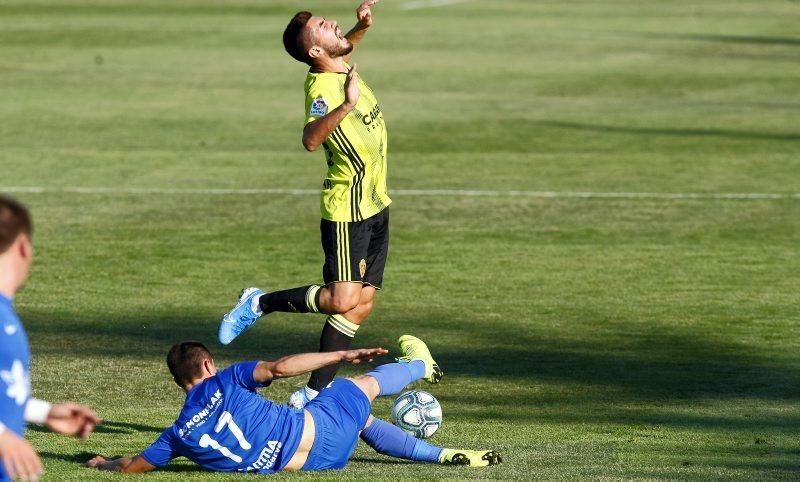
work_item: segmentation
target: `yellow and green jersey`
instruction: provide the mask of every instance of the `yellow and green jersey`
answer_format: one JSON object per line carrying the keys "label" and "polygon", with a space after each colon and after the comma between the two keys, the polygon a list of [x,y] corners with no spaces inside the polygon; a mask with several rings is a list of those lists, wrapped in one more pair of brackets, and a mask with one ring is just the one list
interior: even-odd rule
{"label": "yellow and green jersey", "polygon": [[[323,144],[328,167],[321,198],[321,214],[324,219],[341,222],[356,222],[369,218],[380,212],[391,203],[387,190],[387,135],[383,114],[372,91],[359,75],[360,96],[356,106],[343,120]],[[347,74],[330,72],[322,73],[309,72],[305,83],[307,124],[329,113],[345,101],[344,85]]]}

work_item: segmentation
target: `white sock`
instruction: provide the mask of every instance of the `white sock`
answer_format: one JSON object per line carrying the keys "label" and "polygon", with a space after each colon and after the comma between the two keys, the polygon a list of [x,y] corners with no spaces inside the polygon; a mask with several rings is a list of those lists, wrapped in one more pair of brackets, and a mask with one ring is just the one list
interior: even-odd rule
{"label": "white sock", "polygon": [[252,298],[251,303],[251,310],[257,314],[258,316],[262,316],[263,315],[263,311],[260,306],[259,299],[260,301],[260,296],[257,296]]}
{"label": "white sock", "polygon": [[313,400],[319,393],[318,391],[307,386],[304,387],[306,397],[310,400]]}

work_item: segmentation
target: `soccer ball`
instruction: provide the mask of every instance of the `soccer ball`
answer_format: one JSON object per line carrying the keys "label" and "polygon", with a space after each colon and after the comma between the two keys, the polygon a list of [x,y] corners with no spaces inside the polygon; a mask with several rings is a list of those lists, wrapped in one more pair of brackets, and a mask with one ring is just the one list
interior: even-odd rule
{"label": "soccer ball", "polygon": [[442,409],[436,398],[429,393],[419,390],[413,390],[401,394],[395,401],[392,407],[391,416],[393,423],[407,433],[418,438],[429,438],[442,426]]}

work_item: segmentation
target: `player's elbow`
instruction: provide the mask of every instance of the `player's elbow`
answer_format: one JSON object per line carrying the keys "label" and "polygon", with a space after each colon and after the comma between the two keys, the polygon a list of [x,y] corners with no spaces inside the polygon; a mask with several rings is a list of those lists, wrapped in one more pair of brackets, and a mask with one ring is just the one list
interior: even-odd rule
{"label": "player's elbow", "polygon": [[307,136],[304,136],[303,139],[302,144],[303,142],[303,147],[309,152],[313,152],[319,147],[319,143],[315,142]]}
{"label": "player's elbow", "polygon": [[310,123],[305,126],[303,131],[302,142],[304,147],[307,151],[312,152],[316,150],[319,146],[321,142],[315,138],[319,137],[315,133],[316,126],[318,125],[318,120]]}
{"label": "player's elbow", "polygon": [[283,378],[287,378],[292,376],[295,374],[291,371],[291,367],[285,363],[279,361],[274,364],[271,369],[271,379]]}
{"label": "player's elbow", "polygon": [[262,361],[258,363],[254,372],[254,379],[260,383],[266,383],[277,378],[284,378],[291,375],[287,375],[285,369],[285,365],[280,359],[275,361]]}

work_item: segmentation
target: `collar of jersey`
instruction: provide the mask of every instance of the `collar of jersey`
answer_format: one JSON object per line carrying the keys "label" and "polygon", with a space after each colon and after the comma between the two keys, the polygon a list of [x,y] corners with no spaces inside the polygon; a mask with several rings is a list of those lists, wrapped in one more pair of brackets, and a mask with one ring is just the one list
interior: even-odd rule
{"label": "collar of jersey", "polygon": [[4,295],[5,294],[0,293],[0,304],[5,304],[11,307],[13,306],[13,302],[12,299],[9,298]]}
{"label": "collar of jersey", "polygon": [[193,393],[195,393],[198,388],[202,386],[212,378],[216,377],[216,374],[212,377],[207,378],[201,382],[190,389],[186,394],[186,399],[188,400]]}
{"label": "collar of jersey", "polygon": [[311,70],[310,69],[309,74],[316,75],[326,74],[343,75],[347,75],[347,72],[326,71],[321,71],[319,72]]}

